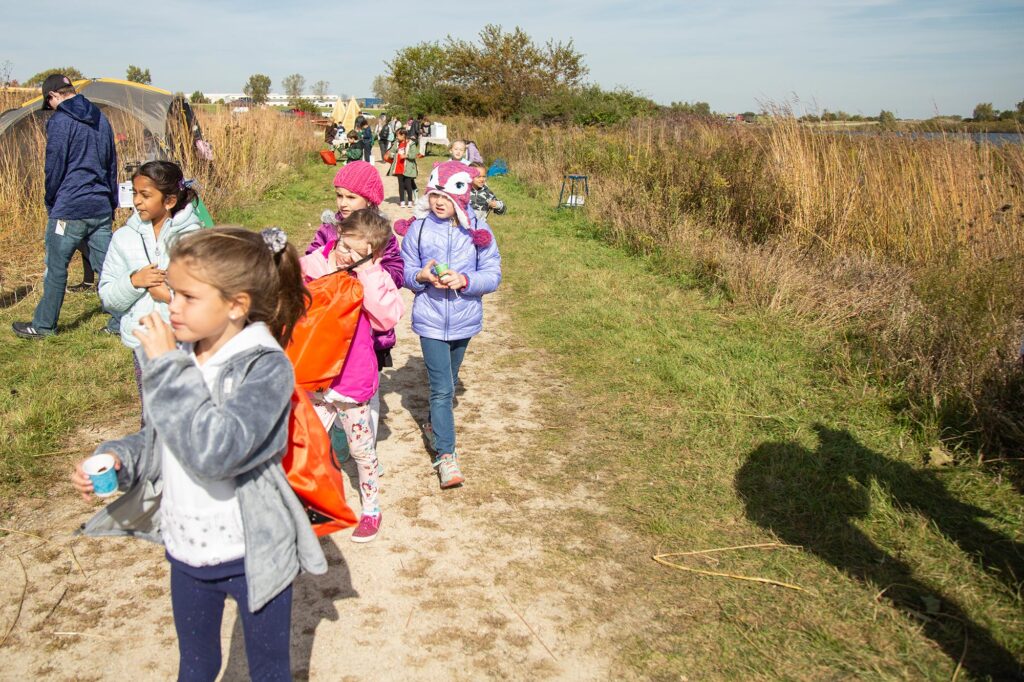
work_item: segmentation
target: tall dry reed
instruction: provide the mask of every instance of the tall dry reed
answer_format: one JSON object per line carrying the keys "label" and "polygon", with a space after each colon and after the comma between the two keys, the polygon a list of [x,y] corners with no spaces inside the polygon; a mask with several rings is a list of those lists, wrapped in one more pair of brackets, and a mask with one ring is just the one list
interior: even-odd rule
{"label": "tall dry reed", "polygon": [[[318,149],[321,137],[306,120],[286,117],[273,110],[258,110],[236,116],[226,111],[198,114],[205,138],[213,146],[215,160],[210,164],[192,156],[184,162],[186,176],[198,180],[200,194],[215,218],[223,211],[257,201],[269,188],[283,178],[289,169],[302,162]],[[0,290],[9,290],[38,279],[42,271],[43,239],[46,217],[43,201],[43,161],[45,153],[45,138],[43,129],[36,129],[4,144],[0,150]],[[111,113],[112,126],[127,138],[117,143],[121,180],[129,179],[124,169],[126,164],[140,162],[148,158],[143,146],[144,135],[131,120],[119,120]],[[129,213],[119,210],[118,220],[122,222]]]}
{"label": "tall dry reed", "polygon": [[833,329],[847,350],[906,387],[914,415],[939,437],[984,436],[972,445],[1024,445],[1024,390],[1017,356],[1024,313],[1024,146],[980,144],[952,137],[926,140],[892,134],[852,135],[823,133],[780,115],[768,124],[755,126],[685,118],[645,119],[606,129],[545,128],[470,119],[453,122],[452,132],[476,141],[488,156],[506,158],[515,174],[539,189],[542,197],[554,203],[564,173],[586,173],[591,179],[587,213],[596,218],[610,240],[658,257],[664,268],[686,273],[742,302],[795,313]]}

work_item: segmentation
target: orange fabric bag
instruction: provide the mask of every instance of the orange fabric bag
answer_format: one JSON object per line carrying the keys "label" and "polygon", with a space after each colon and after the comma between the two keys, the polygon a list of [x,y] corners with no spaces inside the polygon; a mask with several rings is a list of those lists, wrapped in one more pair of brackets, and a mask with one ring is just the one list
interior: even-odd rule
{"label": "orange fabric bag", "polygon": [[306,392],[325,389],[341,371],[358,323],[362,305],[362,285],[357,279],[342,271],[312,281],[307,286],[313,298],[306,314],[295,327],[291,340],[285,351],[294,366],[296,382],[289,425],[289,446],[282,463],[291,486],[305,507],[316,534],[322,536],[357,524],[356,516],[346,502],[343,475],[329,437]]}
{"label": "orange fabric bag", "polygon": [[296,388],[292,398],[292,410],[289,422],[289,448],[282,462],[290,485],[303,504],[314,530],[318,537],[355,525],[357,521],[355,514],[346,502],[343,475],[338,461],[331,447],[330,439],[304,389]]}
{"label": "orange fabric bag", "polygon": [[312,391],[325,390],[340,373],[356,330],[361,312],[363,292],[361,282],[346,271],[339,271],[309,282],[307,287],[312,296],[310,307],[294,329],[291,340],[285,351],[294,366],[297,386]]}
{"label": "orange fabric bag", "polygon": [[335,152],[331,150],[321,150],[319,153],[322,160],[324,164],[329,165],[337,165],[337,160]]}

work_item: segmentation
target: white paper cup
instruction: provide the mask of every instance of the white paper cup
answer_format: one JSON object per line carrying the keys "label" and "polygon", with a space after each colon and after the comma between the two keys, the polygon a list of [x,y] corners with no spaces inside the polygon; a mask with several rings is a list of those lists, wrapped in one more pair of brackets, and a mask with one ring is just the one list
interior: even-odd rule
{"label": "white paper cup", "polygon": [[116,493],[118,488],[114,457],[108,454],[99,454],[91,457],[83,462],[83,470],[88,475],[94,486],[94,494],[98,497],[107,497]]}

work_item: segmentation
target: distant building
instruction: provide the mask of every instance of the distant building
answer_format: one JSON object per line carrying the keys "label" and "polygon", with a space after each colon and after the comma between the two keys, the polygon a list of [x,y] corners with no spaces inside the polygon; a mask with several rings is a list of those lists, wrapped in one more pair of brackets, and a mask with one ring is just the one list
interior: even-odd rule
{"label": "distant building", "polygon": [[[238,92],[233,93],[203,93],[209,98],[211,102],[216,102],[222,100],[226,103],[230,103],[242,100],[247,100],[249,104],[238,106],[251,106],[251,100],[244,93]],[[266,102],[267,106],[283,107],[287,107],[291,98],[288,95],[276,93],[269,93]],[[340,98],[336,95],[328,95],[321,99],[315,99],[311,96],[306,97],[312,100],[317,107],[326,109],[333,107],[335,102]]]}

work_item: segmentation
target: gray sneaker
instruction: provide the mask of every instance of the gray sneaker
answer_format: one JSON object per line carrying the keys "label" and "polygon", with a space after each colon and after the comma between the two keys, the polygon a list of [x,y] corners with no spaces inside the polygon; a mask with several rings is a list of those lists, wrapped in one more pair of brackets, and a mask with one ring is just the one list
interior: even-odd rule
{"label": "gray sneaker", "polygon": [[458,464],[457,455],[455,453],[442,455],[435,461],[433,466],[437,469],[441,488],[446,489],[461,486],[465,481]]}

